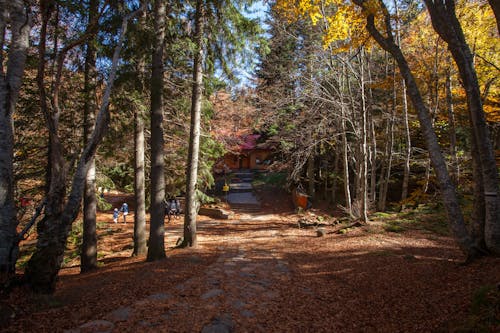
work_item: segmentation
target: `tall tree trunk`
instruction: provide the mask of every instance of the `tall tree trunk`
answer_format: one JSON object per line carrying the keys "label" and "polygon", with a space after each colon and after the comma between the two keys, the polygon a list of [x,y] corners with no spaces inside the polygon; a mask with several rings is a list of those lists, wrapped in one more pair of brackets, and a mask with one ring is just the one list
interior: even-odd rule
{"label": "tall tree trunk", "polygon": [[[15,264],[17,260],[18,249],[16,207],[15,208],[14,189],[15,185],[13,168],[14,132],[13,122],[16,104],[18,98],[25,66],[27,50],[29,46],[29,37],[30,27],[29,10],[22,0],[9,1],[9,7],[6,1],[0,1],[0,33],[2,33],[0,44],[2,48],[0,59],[0,186],[0,282],[11,273],[15,273]],[[10,44],[8,50],[8,57],[5,71],[3,58],[5,42],[4,35],[7,29],[7,19],[10,15]]]}
{"label": "tall tree trunk", "polygon": [[344,96],[343,92],[346,86],[344,86],[347,74],[346,73],[345,65],[343,65],[343,69],[341,74],[340,87],[339,92],[340,90],[341,116],[341,123],[342,141],[343,163],[343,179],[344,187],[345,203],[348,214],[352,217],[353,216],[351,200],[350,185],[349,169],[348,150],[348,146],[347,137],[345,104],[344,100]]}
{"label": "tall tree trunk", "polygon": [[[370,175],[370,180],[369,201],[372,206],[376,204],[376,200],[377,196],[376,194],[377,174],[377,147],[376,134],[375,123],[373,117],[372,107],[373,103],[373,92],[370,84],[369,89],[367,104],[368,110],[368,114],[369,138],[370,142],[369,149]],[[370,52],[367,55],[367,70],[368,78],[369,82],[372,82],[372,77],[370,65],[371,61]]]}
{"label": "tall tree trunk", "polygon": [[[83,204],[83,235],[81,253],[81,271],[86,272],[97,268],[97,246],[96,223],[96,213],[97,201],[95,188],[95,160],[93,157],[86,177]],[[96,104],[95,100],[96,76],[96,38],[92,38],[87,42],[84,75],[84,94],[85,98],[84,107],[84,145],[86,145],[90,139],[94,128]],[[98,0],[89,0],[88,24],[91,25],[98,11]]]}
{"label": "tall tree trunk", "polygon": [[147,258],[148,262],[165,258],[164,236],[165,232],[164,226],[165,212],[164,206],[165,192],[164,163],[164,152],[163,109],[163,58],[166,16],[166,2],[163,0],[156,0],[154,10],[154,23],[155,35],[152,62],[151,87],[151,194],[150,223],[149,244]]}
{"label": "tall tree trunk", "polygon": [[500,254],[500,203],[498,171],[483,108],[478,80],[474,67],[472,54],[464,36],[462,29],[455,12],[455,4],[453,0],[424,0],[430,14],[432,23],[435,30],[446,43],[458,68],[462,83],[466,93],[468,109],[474,137],[477,145],[477,152],[480,160],[477,165],[481,167],[483,193],[485,205],[485,242],[488,250],[498,255]]}
{"label": "tall tree trunk", "polygon": [[360,172],[361,176],[360,178],[361,182],[360,186],[361,190],[361,213],[360,211],[362,221],[366,223],[368,220],[367,212],[368,214],[368,181],[367,177],[368,173],[367,152],[367,112],[365,90],[365,82],[364,63],[365,59],[364,54],[364,48],[362,48],[360,52],[359,60],[360,64],[360,75],[361,97],[361,148],[361,159],[360,163],[361,165]]}
{"label": "tall tree trunk", "polygon": [[315,197],[315,155],[315,149],[313,148],[310,155],[309,155],[307,163],[307,169],[308,189],[308,194],[313,200]]}
{"label": "tall tree trunk", "polygon": [[[403,165],[403,179],[402,186],[401,201],[405,201],[408,195],[408,190],[410,171],[411,147],[411,139],[408,120],[408,111],[406,91],[406,84],[404,80],[402,80],[402,91],[403,113],[403,122],[405,134],[405,157]],[[399,9],[398,2],[395,0],[394,5],[396,16],[396,44],[401,48],[400,26],[399,25],[400,20],[399,13]],[[404,210],[404,202],[402,207]],[[437,52],[437,46],[436,48],[436,54]]]}
{"label": "tall tree trunk", "polygon": [[451,176],[453,181],[457,184],[459,180],[460,173],[456,147],[457,145],[455,118],[453,102],[452,89],[452,84],[451,65],[450,63],[446,72],[446,79],[445,83],[446,97],[447,111],[448,117],[449,135],[450,145],[451,167]]}
{"label": "tall tree trunk", "polygon": [[[392,157],[394,142],[394,133],[395,111],[397,102],[395,68],[393,68],[393,86],[392,105],[390,110],[391,111],[387,110],[389,117],[387,121],[386,130],[386,137],[387,139],[385,149],[385,159],[380,178],[380,186],[379,193],[378,210],[385,211],[386,207],[389,182],[391,176],[392,168]],[[389,72],[387,66],[386,71],[386,76]],[[387,107],[388,110],[388,104]]]}
{"label": "tall tree trunk", "polygon": [[403,79],[402,86],[402,90],[403,112],[403,122],[405,134],[405,152],[403,180],[402,189],[401,200],[405,201],[408,196],[408,191],[410,175],[411,146],[411,135],[409,126],[408,115],[407,95],[406,88],[406,84]]}
{"label": "tall tree trunk", "polygon": [[[147,254],[146,210],[145,189],[145,162],[144,158],[145,150],[145,141],[144,132],[145,128],[144,119],[144,113],[141,107],[135,107],[134,112],[134,150],[135,154],[134,163],[134,187],[135,203],[134,226],[134,245],[133,256],[140,256]],[[146,71],[145,66],[145,59],[141,56],[138,62],[137,68],[138,80],[138,89],[140,96],[145,97],[145,75]],[[143,12],[139,20],[139,26],[142,27],[146,24],[146,12]]]}
{"label": "tall tree trunk", "polygon": [[197,182],[199,155],[200,129],[201,107],[201,103],[203,83],[203,75],[202,68],[204,56],[203,47],[203,41],[204,15],[205,9],[203,0],[197,0],[196,5],[194,42],[196,46],[196,51],[194,55],[194,61],[191,108],[191,117],[189,147],[188,155],[187,172],[186,206],[184,228],[184,238],[182,246],[194,247],[197,245],[196,220],[199,207],[197,196]]}
{"label": "tall tree trunk", "polygon": [[[432,125],[432,121],[429,112],[422,99],[420,92],[413,75],[406,60],[399,47],[395,44],[390,23],[390,16],[387,9],[381,0],[379,2],[384,14],[385,28],[387,32],[387,37],[383,36],[376,28],[374,14],[367,14],[367,29],[371,35],[381,47],[390,53],[397,62],[402,76],[405,80],[408,89],[408,93],[417,112],[423,134],[437,178],[440,188],[443,202],[447,212],[448,217],[448,221],[460,248],[470,258],[475,257],[478,253],[467,231],[462,213],[456,193],[455,187],[449,176],[445,161],[440,149],[437,138]],[[364,0],[353,0],[357,5],[364,7],[366,4]]]}
{"label": "tall tree trunk", "polygon": [[[84,190],[86,176],[92,160],[95,155],[97,148],[105,134],[109,121],[109,101],[116,73],[119,57],[127,26],[128,20],[144,8],[137,10],[124,18],[118,43],[115,49],[106,88],[96,120],[95,127],[91,138],[82,153],[79,160],[71,182],[71,189],[67,200],[64,205],[65,191],[55,192],[49,192],[44,216],[38,225],[38,238],[35,252],[29,261],[25,271],[26,280],[36,292],[50,293],[54,292],[57,275],[62,262],[68,234],[71,229],[71,225],[78,215]],[[63,184],[51,184],[50,189],[55,191],[61,188],[66,189],[65,181],[66,177],[62,177]],[[49,121],[49,129],[53,130],[54,124]],[[58,206],[60,201],[63,209],[55,210]],[[60,172],[64,170],[51,170],[52,176],[55,172]],[[58,168],[59,164],[54,163],[50,165]],[[57,139],[57,132],[53,132],[53,137]]]}

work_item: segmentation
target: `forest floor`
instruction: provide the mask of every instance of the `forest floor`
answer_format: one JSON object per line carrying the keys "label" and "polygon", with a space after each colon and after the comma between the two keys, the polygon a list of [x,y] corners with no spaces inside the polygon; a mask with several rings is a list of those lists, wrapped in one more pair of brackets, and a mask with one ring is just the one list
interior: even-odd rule
{"label": "forest floor", "polygon": [[[261,213],[235,215],[231,220],[219,220],[201,216],[198,225],[198,247],[194,249],[174,249],[177,239],[182,236],[183,218],[178,218],[167,224],[165,240],[167,259],[155,262],[146,262],[144,257],[132,257],[133,213],[128,217],[129,224],[114,224],[110,213],[100,213],[98,217],[100,268],[93,272],[79,275],[78,258],[65,260],[65,267],[61,270],[56,293],[50,296],[32,295],[24,287],[14,289],[6,300],[0,300],[3,314],[1,332],[362,332],[481,332],[500,331],[500,312],[498,285],[500,281],[500,258],[484,258],[467,265],[460,265],[465,259],[451,237],[437,229],[428,227],[436,224],[436,216],[416,212],[402,219],[401,215],[377,214],[368,225],[337,232],[339,224],[322,227],[325,235],[318,237],[316,228],[298,228],[297,222],[302,216],[326,223],[319,211],[300,214],[294,212],[285,198],[281,204],[264,204]],[[276,193],[267,194],[276,200]]]}

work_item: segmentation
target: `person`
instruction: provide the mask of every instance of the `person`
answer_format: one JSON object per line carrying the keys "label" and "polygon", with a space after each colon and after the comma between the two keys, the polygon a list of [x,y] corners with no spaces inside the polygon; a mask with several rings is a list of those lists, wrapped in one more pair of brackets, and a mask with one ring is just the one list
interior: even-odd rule
{"label": "person", "polygon": [[180,213],[180,203],[178,199],[174,198],[169,198],[171,199],[168,199],[165,205],[165,215],[168,216],[168,222],[170,222],[172,214],[174,217],[179,215]]}
{"label": "person", "polygon": [[115,224],[117,223],[119,215],[119,211],[118,208],[114,208],[113,216],[113,220]]}
{"label": "person", "polygon": [[123,219],[125,225],[126,223],[126,217],[128,214],[129,210],[128,205],[127,203],[123,203],[120,210],[123,214]]}

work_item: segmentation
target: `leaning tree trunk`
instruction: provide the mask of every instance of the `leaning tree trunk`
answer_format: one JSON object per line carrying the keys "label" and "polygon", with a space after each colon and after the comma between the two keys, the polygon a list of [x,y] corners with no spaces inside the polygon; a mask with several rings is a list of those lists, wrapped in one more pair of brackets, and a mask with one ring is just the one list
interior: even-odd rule
{"label": "leaning tree trunk", "polygon": [[[86,177],[97,148],[107,129],[109,121],[109,101],[115,77],[122,44],[124,40],[128,20],[144,8],[137,10],[124,18],[118,44],[114,52],[110,73],[99,111],[96,118],[95,127],[91,138],[82,152],[72,179],[70,192],[67,200],[62,209],[58,207],[59,203],[64,201],[65,191],[55,192],[49,192],[44,216],[38,225],[38,238],[35,252],[29,261],[25,271],[25,278],[34,291],[45,293],[54,293],[56,281],[62,262],[67,239],[72,224],[77,217],[80,209]],[[51,191],[67,187],[55,182],[50,184]],[[51,133],[57,139],[57,133]],[[56,170],[57,173],[63,170]],[[51,174],[56,173],[52,170]]]}
{"label": "leaning tree trunk", "polygon": [[203,0],[198,0],[196,5],[195,28],[195,38],[196,51],[194,58],[191,110],[191,117],[187,172],[186,206],[184,228],[184,238],[182,246],[193,247],[197,246],[196,221],[198,209],[198,202],[196,193],[199,153],[200,129],[201,105],[203,77],[202,67],[203,61],[203,41],[202,41],[204,21],[204,5]]}
{"label": "leaning tree trunk", "polygon": [[458,68],[462,83],[466,94],[470,120],[478,154],[480,170],[482,174],[482,182],[485,210],[485,242],[488,250],[498,255],[500,254],[500,203],[498,171],[483,108],[479,85],[473,62],[473,57],[455,13],[455,5],[453,0],[425,0],[434,29],[446,43]]}
{"label": "leaning tree trunk", "polygon": [[[477,256],[477,251],[467,231],[462,213],[456,193],[455,187],[449,176],[444,158],[441,152],[437,137],[432,125],[432,121],[428,110],[423,101],[418,87],[404,55],[394,41],[390,20],[390,16],[383,2],[379,1],[384,13],[385,28],[387,32],[387,37],[385,37],[376,29],[374,14],[367,14],[367,29],[371,35],[382,48],[390,53],[397,62],[402,76],[405,80],[408,89],[408,93],[417,112],[422,131],[437,178],[441,193],[443,202],[446,209],[450,226],[461,250],[470,258]],[[366,5],[365,0],[353,0],[357,5],[363,8]]]}
{"label": "leaning tree trunk", "polygon": [[[14,148],[14,135],[13,120],[16,103],[21,85],[29,42],[30,23],[28,11],[23,1],[15,0],[10,2],[8,7],[6,1],[0,1],[0,46],[2,50],[0,54],[0,282],[10,273],[14,273],[18,250],[16,209],[15,205],[14,192],[13,152]],[[4,38],[7,28],[7,19],[10,15],[10,41],[6,70],[4,69],[5,61],[3,57],[5,42]]]}
{"label": "leaning tree trunk", "polygon": [[[81,254],[81,272],[86,272],[97,268],[97,246],[96,223],[96,216],[97,200],[95,188],[96,188],[96,175],[95,160],[93,157],[86,177],[83,202],[83,232]],[[87,42],[84,75],[84,139],[85,146],[90,139],[93,130],[95,119],[94,113],[96,109],[95,97],[96,79],[96,38],[94,37]],[[98,11],[98,0],[90,0],[89,5],[88,24],[91,25],[94,21]]]}
{"label": "leaning tree trunk", "polygon": [[151,178],[151,190],[150,224],[149,243],[147,260],[151,261],[165,258],[164,236],[165,232],[164,226],[165,212],[164,206],[165,192],[164,165],[163,110],[162,106],[163,82],[163,49],[165,34],[166,6],[165,1],[159,0],[155,0],[155,7],[154,22],[155,34],[154,47],[152,59],[151,90]]}

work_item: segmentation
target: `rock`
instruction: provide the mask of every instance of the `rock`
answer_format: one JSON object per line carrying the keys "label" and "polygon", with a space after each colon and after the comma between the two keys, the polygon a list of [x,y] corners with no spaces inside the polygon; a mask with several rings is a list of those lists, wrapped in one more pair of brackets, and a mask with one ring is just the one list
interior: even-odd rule
{"label": "rock", "polygon": [[108,320],[112,322],[117,322],[124,321],[128,320],[131,313],[131,309],[127,307],[123,307],[125,308],[120,308],[110,313],[107,317]]}
{"label": "rock", "polygon": [[235,325],[230,315],[226,314],[223,315],[215,318],[214,318],[211,323],[207,325],[202,329],[201,333],[230,333],[234,332]]}
{"label": "rock", "polygon": [[115,326],[112,322],[104,320],[95,320],[90,322],[89,322],[80,326],[79,328],[79,332],[84,333],[88,332],[97,333],[105,333],[112,332]]}
{"label": "rock", "polygon": [[321,237],[325,235],[326,233],[326,231],[322,228],[318,228],[316,231],[316,233],[317,237]]}
{"label": "rock", "polygon": [[223,290],[219,289],[212,289],[201,296],[202,299],[207,299],[215,297],[219,295],[223,294]]}

